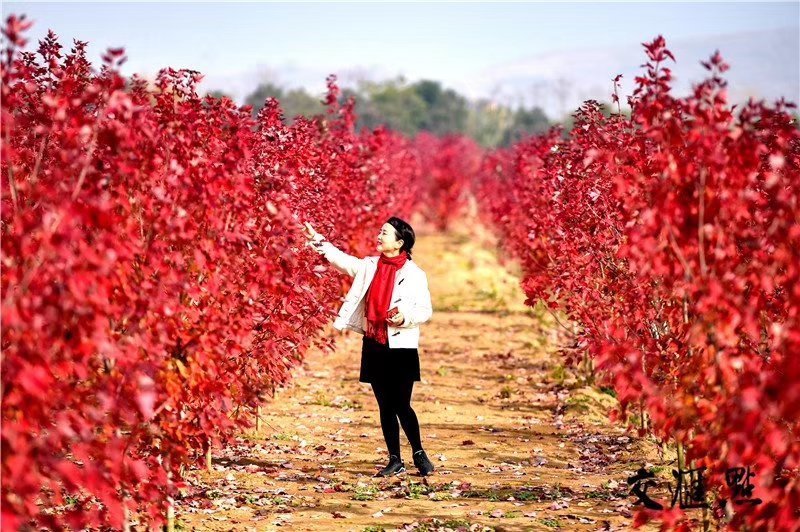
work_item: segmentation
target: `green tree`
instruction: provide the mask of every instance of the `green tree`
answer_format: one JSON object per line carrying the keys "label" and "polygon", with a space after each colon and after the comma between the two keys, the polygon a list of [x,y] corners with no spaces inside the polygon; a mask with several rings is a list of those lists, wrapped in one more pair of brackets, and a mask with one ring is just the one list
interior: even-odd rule
{"label": "green tree", "polygon": [[513,112],[507,107],[484,99],[482,99],[470,104],[465,132],[482,146],[488,148],[494,148],[501,145],[505,137],[506,132],[511,125],[513,118]]}
{"label": "green tree", "polygon": [[222,99],[220,98],[226,97],[230,99],[232,99],[232,97],[228,94],[223,91],[219,90],[212,90],[207,93],[207,96],[210,96],[217,99]]}
{"label": "green tree", "polygon": [[521,107],[514,111],[510,127],[504,132],[502,145],[507,146],[515,143],[525,137],[533,135],[541,134],[547,131],[550,126],[550,122],[542,109],[538,107],[534,107],[530,109]]}
{"label": "green tree", "polygon": [[359,126],[373,129],[381,124],[410,136],[415,136],[421,129],[421,124],[426,108],[425,102],[413,88],[407,86],[402,78],[377,83],[373,82],[363,83],[360,88],[364,104],[359,106]]}
{"label": "green tree", "polygon": [[290,123],[298,116],[312,117],[323,112],[324,108],[321,99],[312,97],[303,89],[293,89],[288,91],[272,82],[265,82],[260,84],[252,93],[247,96],[244,103],[252,106],[254,116],[262,109],[267,98],[271,97],[277,99],[283,112],[285,122]]}
{"label": "green tree", "polygon": [[284,116],[293,121],[295,117],[299,116],[312,117],[324,113],[324,105],[321,97],[316,98],[310,95],[302,89],[294,89],[285,93],[283,99],[280,99],[282,109],[284,110]]}
{"label": "green tree", "polygon": [[257,114],[262,109],[267,98],[273,97],[279,100],[282,100],[284,96],[284,90],[277,85],[270,82],[265,82],[258,85],[256,89],[245,98],[244,104],[253,106],[253,114]]}
{"label": "green tree", "polygon": [[[567,139],[574,126],[575,120],[574,112],[564,117],[562,121],[563,130],[562,131],[562,136]],[[618,110],[618,107],[616,103],[605,102],[599,101],[599,106],[600,112],[606,117],[617,114]],[[619,108],[621,114],[630,120],[631,114],[631,109],[628,107],[620,107]]]}
{"label": "green tree", "polygon": [[[552,124],[542,109],[535,106],[531,108],[519,107],[515,109],[485,99],[472,101],[452,89],[446,89],[436,80],[421,80],[409,85],[403,77],[377,82],[362,82],[355,88],[342,88],[341,103],[354,96],[356,102],[357,128],[373,129],[383,125],[409,136],[414,136],[424,130],[436,135],[457,134],[469,135],[481,145],[488,148],[507,146],[526,136],[540,134],[547,131]],[[252,105],[254,114],[262,108],[265,100],[271,96],[280,102],[286,121],[291,122],[298,115],[309,117],[324,113],[321,94],[317,99],[301,88],[288,90],[272,82],[263,82],[245,100],[245,105]],[[571,117],[567,117],[565,126],[569,127]]]}
{"label": "green tree", "polygon": [[467,99],[452,89],[443,89],[439,81],[422,80],[411,85],[411,89],[422,99],[425,104],[426,108],[419,120],[419,126],[421,130],[425,130],[437,135],[443,135],[453,133],[466,133],[469,112]]}

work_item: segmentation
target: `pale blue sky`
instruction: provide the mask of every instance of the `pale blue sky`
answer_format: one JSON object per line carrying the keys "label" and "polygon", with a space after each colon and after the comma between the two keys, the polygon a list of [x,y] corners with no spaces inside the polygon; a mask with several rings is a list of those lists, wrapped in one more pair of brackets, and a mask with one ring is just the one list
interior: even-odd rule
{"label": "pale blue sky", "polygon": [[409,79],[432,78],[460,88],[487,71],[537,55],[563,51],[590,50],[621,46],[640,48],[640,43],[662,33],[669,41],[799,27],[800,1],[777,3],[718,2],[714,3],[641,2],[595,3],[292,3],[65,3],[3,2],[3,14],[26,12],[36,23],[32,36],[36,40],[50,27],[68,44],[74,38],[88,41],[93,62],[107,46],[125,46],[129,59],[124,71],[152,73],[165,66],[196,69],[206,74],[217,84],[272,75],[286,85],[322,86],[326,72],[337,72],[347,76],[390,77],[401,74]]}

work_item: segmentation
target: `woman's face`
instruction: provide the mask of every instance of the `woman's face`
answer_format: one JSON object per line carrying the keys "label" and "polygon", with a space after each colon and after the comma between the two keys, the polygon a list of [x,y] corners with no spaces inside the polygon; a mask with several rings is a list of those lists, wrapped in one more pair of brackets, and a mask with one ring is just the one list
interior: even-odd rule
{"label": "woman's face", "polygon": [[377,250],[385,254],[393,255],[399,251],[403,244],[402,240],[397,240],[396,236],[396,232],[394,228],[391,224],[387,223],[382,226],[378,236]]}

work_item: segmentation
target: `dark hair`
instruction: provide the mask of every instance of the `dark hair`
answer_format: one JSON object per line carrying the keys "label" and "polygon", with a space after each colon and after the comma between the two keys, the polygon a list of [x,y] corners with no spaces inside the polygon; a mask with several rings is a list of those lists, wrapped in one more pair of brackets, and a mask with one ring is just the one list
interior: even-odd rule
{"label": "dark hair", "polygon": [[396,234],[396,239],[404,241],[400,251],[406,251],[410,259],[415,241],[415,233],[412,227],[405,221],[397,217],[392,217],[386,222],[394,227]]}

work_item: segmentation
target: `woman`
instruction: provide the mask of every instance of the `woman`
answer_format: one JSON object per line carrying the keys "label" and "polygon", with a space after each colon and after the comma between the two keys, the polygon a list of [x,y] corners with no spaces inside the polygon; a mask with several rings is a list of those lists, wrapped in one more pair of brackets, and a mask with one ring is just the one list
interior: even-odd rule
{"label": "woman", "polygon": [[378,473],[381,477],[405,472],[404,462],[400,457],[400,443],[398,419],[412,447],[414,464],[424,477],[435,470],[422,447],[418,419],[410,404],[414,382],[421,380],[418,347],[420,334],[419,324],[429,320],[432,314],[432,308],[426,273],[411,260],[411,252],[416,238],[411,225],[393,216],[382,226],[377,239],[377,249],[382,255],[359,258],[346,254],[327,241],[306,222],[303,230],[311,246],[334,266],[354,279],[334,322],[334,329],[343,330],[348,329],[363,334],[360,376],[359,381],[371,384],[378,403],[382,430],[389,454],[389,464]]}

